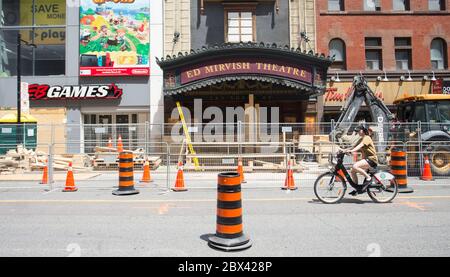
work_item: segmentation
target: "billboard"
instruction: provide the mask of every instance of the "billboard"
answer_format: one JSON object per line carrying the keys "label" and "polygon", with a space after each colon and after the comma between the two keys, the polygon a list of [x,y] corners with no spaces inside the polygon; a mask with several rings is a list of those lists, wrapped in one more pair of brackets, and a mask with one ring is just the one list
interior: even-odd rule
{"label": "billboard", "polygon": [[442,94],[443,92],[443,79],[438,79],[436,80],[431,82],[431,94]]}
{"label": "billboard", "polygon": [[80,76],[148,76],[150,73],[149,57],[150,47],[149,29],[150,13],[150,1],[146,0],[81,0],[80,11]]}
{"label": "billboard", "polygon": [[[20,21],[19,26],[29,26],[36,25],[41,26],[52,25],[63,26],[62,28],[52,27],[43,27],[21,30],[22,39],[26,41],[31,42],[37,45],[61,45],[65,44],[65,34],[66,14],[66,0],[20,0]],[[34,19],[32,15],[34,11]]]}

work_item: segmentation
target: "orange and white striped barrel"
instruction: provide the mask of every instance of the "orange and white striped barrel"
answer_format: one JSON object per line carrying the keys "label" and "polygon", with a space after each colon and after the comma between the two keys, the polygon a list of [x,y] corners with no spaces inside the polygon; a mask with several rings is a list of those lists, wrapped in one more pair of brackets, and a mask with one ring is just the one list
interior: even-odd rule
{"label": "orange and white striped barrel", "polygon": [[137,194],[140,192],[134,188],[134,174],[133,167],[134,169],[133,153],[130,151],[124,151],[119,153],[119,186],[118,190],[113,191],[113,195],[126,195]]}
{"label": "orange and white striped barrel", "polygon": [[209,245],[214,248],[226,251],[230,251],[243,250],[251,247],[251,243],[249,237],[243,234],[242,208],[241,187],[241,177],[239,173],[235,172],[229,172],[225,173],[219,173],[218,178],[217,207],[216,235],[209,238]]}

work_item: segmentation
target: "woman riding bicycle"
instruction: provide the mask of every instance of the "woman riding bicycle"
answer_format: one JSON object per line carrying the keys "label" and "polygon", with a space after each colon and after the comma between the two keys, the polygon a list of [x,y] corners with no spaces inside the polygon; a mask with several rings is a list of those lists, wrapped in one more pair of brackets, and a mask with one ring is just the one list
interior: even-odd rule
{"label": "woman riding bicycle", "polygon": [[369,134],[369,130],[365,125],[360,125],[355,128],[355,130],[361,137],[358,141],[353,149],[349,150],[344,150],[344,152],[349,153],[362,152],[363,159],[355,163],[352,168],[351,173],[352,178],[355,184],[358,184],[358,180],[357,173],[362,174],[365,178],[363,183],[360,187],[359,191],[356,190],[350,193],[351,195],[355,195],[359,193],[363,193],[367,188],[371,184],[372,180],[371,176],[367,173],[367,169],[371,167],[377,167],[378,161],[376,150],[372,139]]}

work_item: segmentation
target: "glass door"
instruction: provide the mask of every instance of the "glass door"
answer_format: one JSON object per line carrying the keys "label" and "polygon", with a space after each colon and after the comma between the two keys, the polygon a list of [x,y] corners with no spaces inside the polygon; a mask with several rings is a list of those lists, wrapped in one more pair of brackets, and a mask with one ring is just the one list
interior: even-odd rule
{"label": "glass door", "polygon": [[[114,136],[112,132],[112,115],[99,115],[98,117],[98,121],[99,127],[98,125],[97,140],[97,145],[107,146],[108,145],[108,141],[109,139],[113,140]],[[113,145],[114,147],[114,143],[113,141]]]}
{"label": "glass door", "polygon": [[124,149],[128,149],[130,148],[129,141],[130,137],[129,136],[129,115],[127,114],[118,114],[114,117],[116,117],[116,134],[118,139],[119,135],[121,136],[124,147]]}
{"label": "glass door", "polygon": [[107,146],[110,137],[113,143],[113,147],[116,147],[119,136],[121,136],[124,149],[128,149],[132,150],[137,148],[138,133],[138,129],[137,125],[138,121],[138,114],[84,114],[84,129],[85,147],[86,151],[93,152],[96,146]]}
{"label": "glass door", "polygon": [[84,149],[85,153],[92,153],[94,150],[96,137],[95,128],[92,127],[97,123],[97,119],[96,115],[90,114],[84,114],[83,119],[83,123],[84,143]]}

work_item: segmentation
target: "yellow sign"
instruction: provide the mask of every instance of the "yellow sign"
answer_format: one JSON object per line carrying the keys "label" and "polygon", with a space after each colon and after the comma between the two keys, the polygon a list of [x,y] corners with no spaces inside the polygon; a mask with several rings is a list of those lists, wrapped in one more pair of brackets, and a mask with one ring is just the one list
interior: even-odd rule
{"label": "yellow sign", "polygon": [[[65,25],[66,19],[66,0],[34,0],[34,6],[33,4],[33,0],[20,0],[20,26],[31,26],[60,25]],[[23,39],[29,42],[39,45],[45,44],[46,45],[56,45],[65,43],[65,28],[37,28],[21,31]],[[33,11],[34,13],[34,25],[33,22]]]}
{"label": "yellow sign", "polygon": [[[396,99],[405,95],[427,94],[430,90],[430,82],[416,81],[400,83],[396,81],[384,82],[371,82],[368,83],[375,95],[387,105],[393,105],[395,100]],[[324,95],[324,106],[340,106],[344,105],[351,93],[352,82],[338,82],[340,83],[329,84]]]}

